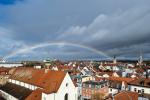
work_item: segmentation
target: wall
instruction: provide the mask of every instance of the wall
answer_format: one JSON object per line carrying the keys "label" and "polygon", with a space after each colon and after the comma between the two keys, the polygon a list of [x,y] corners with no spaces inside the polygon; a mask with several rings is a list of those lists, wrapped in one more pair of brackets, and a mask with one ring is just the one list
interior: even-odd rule
{"label": "wall", "polygon": [[[77,100],[77,90],[72,81],[69,75],[67,74],[69,73],[67,73],[59,89],[58,89],[57,93],[47,94],[49,95],[42,93],[42,100],[50,100],[48,99],[55,100],[64,100],[64,97],[67,92],[68,94],[68,100]],[[65,85],[68,84],[67,86]]]}
{"label": "wall", "polygon": [[113,95],[117,93],[118,93],[118,89],[110,88],[109,89],[109,93]]}
{"label": "wall", "polygon": [[142,89],[144,89],[144,93],[150,94],[150,88],[144,87],[134,86],[130,86],[130,91],[133,91],[134,93],[134,88],[138,89],[137,90],[138,93],[138,90],[141,90],[142,93]]}

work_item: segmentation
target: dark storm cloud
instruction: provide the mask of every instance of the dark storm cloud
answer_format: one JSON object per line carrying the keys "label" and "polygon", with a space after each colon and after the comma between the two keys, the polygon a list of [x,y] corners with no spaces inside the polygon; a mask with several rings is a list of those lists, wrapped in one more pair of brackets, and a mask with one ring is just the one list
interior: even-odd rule
{"label": "dark storm cloud", "polygon": [[[0,23],[0,31],[2,34],[2,28],[5,28],[7,31],[4,33],[8,35],[6,36],[3,35],[0,39],[4,38],[8,40],[3,42],[3,44],[7,44],[12,43],[13,46],[17,45],[16,48],[25,47],[28,45],[36,44],[48,41],[62,41],[71,42],[84,45],[100,50],[104,51],[111,55],[122,55],[124,56],[130,54],[134,55],[142,49],[143,53],[149,54],[149,46],[144,46],[150,44],[150,39],[149,41],[150,33],[150,6],[149,8],[150,0],[60,0],[23,0],[11,5],[0,5]],[[74,51],[73,48],[67,47],[62,49],[61,53],[69,52]],[[85,55],[90,54],[88,52],[84,54]],[[10,51],[14,51],[12,48]]]}
{"label": "dark storm cloud", "polygon": [[[91,47],[92,46],[100,50],[104,50],[106,51],[111,49],[115,49],[122,50],[122,48],[128,48],[129,46],[129,49],[124,50],[119,54],[127,53],[133,49],[134,51],[135,47],[132,45],[136,45],[138,46],[140,44],[149,43],[150,41],[149,39],[150,35],[150,30],[149,26],[150,26],[149,22],[150,18],[150,7],[145,5],[146,6],[141,6],[132,8],[125,11],[121,11],[114,14],[113,15],[101,14],[90,24],[87,26],[81,26],[83,27],[78,26],[72,27],[62,35],[62,39],[63,38],[66,36],[75,37],[80,38],[83,43],[89,43]],[[140,51],[139,50],[139,48],[143,48],[142,44],[138,49],[136,47],[136,52]],[[115,54],[116,54],[115,51],[110,53]],[[74,39],[70,39],[70,41],[72,40]],[[142,51],[145,52],[145,50]],[[131,53],[133,53],[133,52],[129,52]]]}

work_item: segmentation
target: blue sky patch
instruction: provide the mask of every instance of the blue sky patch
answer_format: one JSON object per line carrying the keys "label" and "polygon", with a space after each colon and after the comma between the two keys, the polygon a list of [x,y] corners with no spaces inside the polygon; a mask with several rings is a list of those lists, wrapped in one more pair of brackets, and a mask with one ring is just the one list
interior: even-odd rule
{"label": "blue sky patch", "polygon": [[0,4],[6,5],[13,4],[17,1],[19,0],[0,0]]}

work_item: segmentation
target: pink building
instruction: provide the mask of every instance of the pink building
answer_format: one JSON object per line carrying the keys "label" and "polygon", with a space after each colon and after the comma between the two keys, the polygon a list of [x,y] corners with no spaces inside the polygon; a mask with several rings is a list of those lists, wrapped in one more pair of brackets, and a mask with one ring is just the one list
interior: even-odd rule
{"label": "pink building", "polygon": [[108,81],[104,80],[105,81],[88,81],[83,83],[82,88],[82,94],[83,100],[87,100],[91,99],[91,96],[96,93],[101,93],[107,95],[108,93]]}

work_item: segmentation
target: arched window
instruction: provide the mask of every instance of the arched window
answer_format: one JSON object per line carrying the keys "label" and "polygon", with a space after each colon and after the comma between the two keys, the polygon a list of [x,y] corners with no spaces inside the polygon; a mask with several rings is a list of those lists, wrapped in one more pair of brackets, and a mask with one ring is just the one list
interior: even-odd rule
{"label": "arched window", "polygon": [[66,93],[64,99],[64,100],[68,100],[68,93]]}

